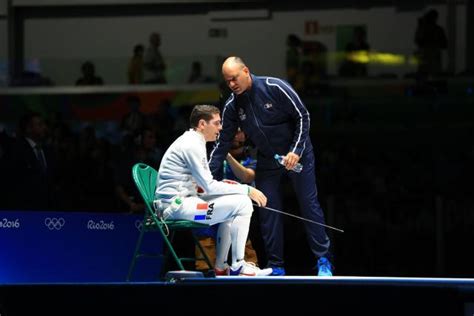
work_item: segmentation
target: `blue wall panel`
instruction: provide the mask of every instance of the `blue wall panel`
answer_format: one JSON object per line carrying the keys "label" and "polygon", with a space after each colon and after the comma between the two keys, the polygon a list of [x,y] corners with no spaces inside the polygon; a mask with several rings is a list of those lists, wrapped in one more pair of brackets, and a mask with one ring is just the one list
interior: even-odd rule
{"label": "blue wall panel", "polygon": [[[6,284],[13,283],[87,282],[120,282],[125,281],[134,250],[143,216],[122,214],[20,211],[1,211],[0,216],[0,283]],[[138,259],[132,281],[157,281],[161,268],[161,259],[157,258]],[[158,233],[147,233],[145,237],[143,248],[158,253],[162,252],[162,239]]]}

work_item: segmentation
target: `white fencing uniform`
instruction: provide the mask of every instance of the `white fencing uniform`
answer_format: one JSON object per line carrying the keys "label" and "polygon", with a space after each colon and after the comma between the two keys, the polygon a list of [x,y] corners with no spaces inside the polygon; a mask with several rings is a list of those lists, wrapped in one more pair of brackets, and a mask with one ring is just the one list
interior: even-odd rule
{"label": "white fencing uniform", "polygon": [[[182,198],[182,204],[178,209],[165,211],[162,217],[170,219],[184,219],[212,225],[218,223],[222,223],[218,234],[221,240],[217,248],[218,263],[220,258],[225,261],[231,243],[236,246],[231,248],[233,261],[243,259],[253,206],[248,194],[249,187],[244,184],[232,184],[221,181],[214,180],[208,166],[206,151],[206,141],[202,134],[193,130],[189,130],[175,140],[165,153],[159,168],[155,198],[160,199],[164,207],[168,206],[176,195]],[[204,191],[198,195],[198,186]]]}

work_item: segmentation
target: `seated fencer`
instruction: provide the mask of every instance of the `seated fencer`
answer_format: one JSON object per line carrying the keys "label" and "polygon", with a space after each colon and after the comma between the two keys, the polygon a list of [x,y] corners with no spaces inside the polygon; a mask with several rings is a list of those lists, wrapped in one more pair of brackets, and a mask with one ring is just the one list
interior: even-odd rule
{"label": "seated fencer", "polygon": [[[214,180],[209,168],[206,151],[206,142],[211,142],[216,140],[222,128],[219,108],[211,105],[197,105],[193,108],[190,118],[191,129],[176,139],[167,150],[164,155],[159,168],[155,198],[161,202],[162,215],[163,219],[184,219],[211,225],[220,223],[217,234],[215,270],[217,275],[264,276],[272,274],[272,268],[262,269],[244,260],[245,248],[253,209],[252,200],[259,206],[265,206],[267,202],[266,196],[260,190],[248,185]],[[228,253],[231,248],[231,265],[227,264]],[[172,203],[178,197],[182,203]]]}

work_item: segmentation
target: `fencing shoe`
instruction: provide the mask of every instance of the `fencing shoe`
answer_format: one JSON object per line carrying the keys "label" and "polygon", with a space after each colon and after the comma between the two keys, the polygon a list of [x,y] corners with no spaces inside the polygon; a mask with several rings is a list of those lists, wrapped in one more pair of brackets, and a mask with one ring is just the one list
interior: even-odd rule
{"label": "fencing shoe", "polygon": [[215,266],[214,271],[216,276],[225,276],[229,275],[230,267],[226,262],[224,265],[225,266],[218,268],[220,267]]}
{"label": "fencing shoe", "polygon": [[284,267],[276,266],[272,266],[272,271],[271,276],[284,276],[286,275],[286,271],[285,271]]}
{"label": "fencing shoe", "polygon": [[271,274],[272,272],[272,268],[261,269],[251,262],[246,262],[243,260],[241,260],[234,265],[230,267],[229,271],[229,275],[234,276],[267,276]]}
{"label": "fencing shoe", "polygon": [[320,257],[317,263],[318,276],[333,276],[333,267],[329,260],[325,257]]}

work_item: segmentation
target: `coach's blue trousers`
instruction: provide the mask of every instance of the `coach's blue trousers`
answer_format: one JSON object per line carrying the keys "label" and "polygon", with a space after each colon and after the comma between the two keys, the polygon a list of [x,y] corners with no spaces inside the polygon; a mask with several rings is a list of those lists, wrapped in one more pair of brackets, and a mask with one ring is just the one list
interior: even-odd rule
{"label": "coach's blue trousers", "polygon": [[[261,157],[258,158],[256,177],[256,187],[264,193],[268,197],[267,206],[284,212],[282,200],[282,184],[289,179],[295,192],[300,209],[300,216],[321,223],[325,223],[324,214],[318,199],[315,171],[315,162],[313,150],[307,150],[300,160],[303,165],[303,169],[301,173],[297,173],[292,171],[288,171],[283,167],[279,168],[274,164],[276,168],[265,168],[259,169],[259,165],[269,166],[269,163],[260,164]],[[268,261],[267,266],[284,266],[284,242],[283,219],[286,215],[261,208],[259,211],[259,216],[262,236]],[[314,256],[317,258],[327,255],[330,245],[330,241],[327,235],[324,227],[309,222],[303,221],[307,235],[308,243]],[[295,211],[294,207],[291,211]]]}

